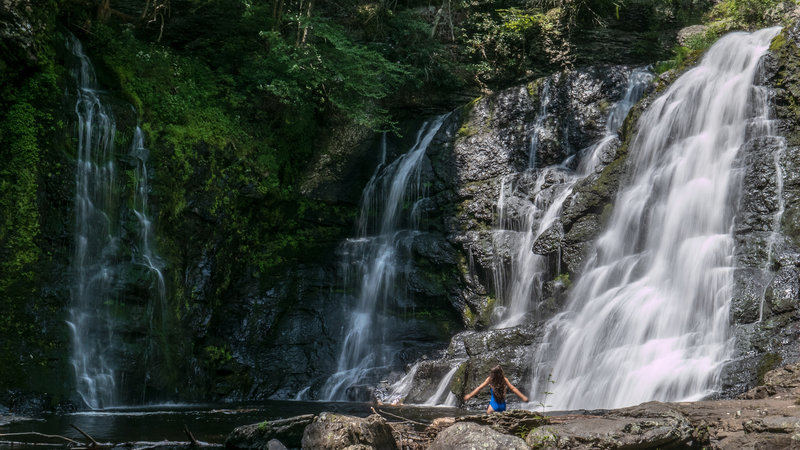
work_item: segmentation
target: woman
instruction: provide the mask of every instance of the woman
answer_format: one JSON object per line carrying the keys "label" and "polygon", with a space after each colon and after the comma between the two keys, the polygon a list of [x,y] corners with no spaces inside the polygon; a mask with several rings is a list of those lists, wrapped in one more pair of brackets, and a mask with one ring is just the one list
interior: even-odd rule
{"label": "woman", "polygon": [[506,386],[510,389],[524,402],[528,402],[528,397],[522,394],[504,375],[502,368],[498,365],[491,369],[490,374],[483,383],[470,393],[463,398],[465,402],[474,396],[482,389],[488,385],[490,386],[490,403],[487,409],[487,414],[494,411],[501,412],[506,410]]}

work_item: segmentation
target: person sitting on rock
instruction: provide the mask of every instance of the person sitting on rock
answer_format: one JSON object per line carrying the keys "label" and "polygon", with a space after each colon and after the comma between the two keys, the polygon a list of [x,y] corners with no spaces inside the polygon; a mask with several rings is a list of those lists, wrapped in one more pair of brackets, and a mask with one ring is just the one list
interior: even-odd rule
{"label": "person sitting on rock", "polygon": [[477,394],[481,390],[488,385],[490,386],[490,403],[487,409],[487,413],[495,412],[501,412],[506,410],[506,386],[526,403],[529,399],[517,389],[505,376],[501,367],[498,365],[491,369],[490,374],[476,389],[464,397],[465,402]]}

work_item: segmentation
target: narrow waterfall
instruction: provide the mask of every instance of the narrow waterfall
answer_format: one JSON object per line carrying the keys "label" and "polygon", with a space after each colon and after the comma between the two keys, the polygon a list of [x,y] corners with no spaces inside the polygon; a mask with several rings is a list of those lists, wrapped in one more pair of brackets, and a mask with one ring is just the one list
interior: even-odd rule
{"label": "narrow waterfall", "polygon": [[[546,277],[550,276],[546,256],[536,254],[532,249],[534,242],[558,220],[565,200],[569,197],[576,182],[595,171],[600,164],[600,158],[607,147],[617,140],[617,132],[631,108],[642,96],[653,76],[649,70],[640,68],[630,72],[625,95],[611,107],[606,123],[604,136],[595,144],[580,152],[582,158],[577,171],[573,172],[561,166],[548,167],[536,172],[524,173],[523,177],[535,176],[532,201],[524,207],[525,213],[520,223],[513,223],[506,215],[506,189],[511,190],[515,188],[514,183],[503,178],[497,206],[498,216],[498,228],[493,235],[497,248],[505,238],[509,228],[523,234],[511,259],[510,274],[506,277],[502,263],[495,264],[494,280],[498,289],[499,303],[504,306],[497,308],[493,328],[506,328],[520,325],[529,319],[528,315],[537,310],[539,302],[543,300],[542,290]],[[544,83],[540,110],[531,140],[531,153],[530,160],[534,162],[541,125],[547,116],[547,104],[550,100],[549,91],[549,79]]]}
{"label": "narrow waterfall", "polygon": [[114,405],[116,401],[116,383],[115,372],[110,360],[113,345],[112,308],[114,301],[114,285],[117,280],[117,257],[119,242],[118,232],[115,228],[118,193],[114,155],[114,144],[116,129],[113,113],[100,99],[93,67],[77,38],[71,35],[66,45],[78,61],[72,72],[77,82],[77,102],[75,106],[78,131],[76,177],[74,250],[72,264],[74,280],[71,290],[71,304],[68,323],[72,332],[72,364],[74,368],[78,393],[88,407],[94,409]]}
{"label": "narrow waterfall", "polygon": [[[582,275],[574,285],[565,311],[549,321],[545,344],[539,350],[534,368],[538,372],[530,389],[533,398],[546,389],[555,392],[548,399],[555,409],[615,408],[652,400],[671,401],[700,399],[715,390],[722,363],[730,356],[732,336],[729,331],[729,310],[731,297],[734,244],[731,234],[740,179],[735,166],[736,156],[746,139],[768,132],[765,90],[753,85],[760,61],[779,27],[751,33],[733,33],[721,39],[709,50],[697,67],[686,72],[644,112],[638,123],[638,133],[629,147],[632,175],[629,184],[619,192],[606,231],[598,238]],[[549,372],[556,383],[545,388]]]}
{"label": "narrow waterfall", "polygon": [[423,125],[417,135],[415,144],[409,151],[390,164],[379,166],[363,192],[357,238],[347,240],[340,248],[346,283],[354,288],[358,296],[344,331],[344,337],[337,364],[337,372],[328,379],[321,391],[321,398],[331,400],[344,400],[351,399],[347,392],[349,387],[374,383],[391,368],[397,350],[386,336],[394,326],[393,311],[403,307],[405,284],[399,278],[416,230],[416,203],[421,197],[424,190],[419,181],[419,169],[426,150],[447,116],[441,116]]}
{"label": "narrow waterfall", "polygon": [[[167,309],[166,285],[163,273],[164,264],[154,249],[154,232],[148,204],[150,188],[147,164],[149,155],[149,151],[145,145],[145,135],[138,125],[135,130],[129,155],[133,157],[135,163],[134,174],[134,198],[133,211],[138,221],[138,241],[133,249],[133,263],[145,267],[150,273],[154,282],[150,289],[152,293],[146,307],[147,322],[149,327],[144,348],[144,364],[146,372],[145,377],[149,378],[150,363],[154,353],[158,353],[158,349],[164,347],[167,343],[154,341],[155,337],[159,336],[163,338],[167,320],[166,315]],[[146,383],[141,390],[142,402],[147,398]]]}

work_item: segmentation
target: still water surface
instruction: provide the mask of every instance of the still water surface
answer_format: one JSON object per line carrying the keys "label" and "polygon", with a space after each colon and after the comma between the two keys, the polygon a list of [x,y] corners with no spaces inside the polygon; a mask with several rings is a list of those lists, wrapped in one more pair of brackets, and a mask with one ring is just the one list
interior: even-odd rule
{"label": "still water surface", "polygon": [[[100,442],[117,443],[140,441],[177,441],[184,442],[188,440],[183,430],[185,424],[198,441],[221,444],[232,430],[238,426],[307,414],[316,414],[326,411],[362,417],[370,416],[372,404],[365,403],[281,401],[264,401],[259,403],[212,405],[178,405],[172,404],[130,408],[112,408],[101,410],[46,415],[43,420],[22,422],[0,427],[0,434],[27,432],[36,432],[63,436],[83,442],[87,440],[69,425],[73,423]],[[380,406],[381,411],[423,422],[429,422],[438,417],[471,414],[464,410],[454,408],[407,406]],[[4,447],[2,440],[13,439],[0,437],[0,447]],[[13,441],[22,441],[25,439],[14,437]]]}

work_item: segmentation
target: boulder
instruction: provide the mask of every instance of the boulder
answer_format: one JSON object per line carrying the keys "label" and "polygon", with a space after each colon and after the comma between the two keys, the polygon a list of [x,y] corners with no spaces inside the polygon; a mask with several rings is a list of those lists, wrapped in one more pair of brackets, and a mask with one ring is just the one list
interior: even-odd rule
{"label": "boulder", "polygon": [[595,412],[591,415],[575,416],[568,416],[564,422],[548,425],[532,430],[526,437],[526,443],[533,448],[584,449],[625,449],[674,448],[688,445],[692,440],[693,427],[689,420],[677,410],[666,404],[655,402],[650,402],[638,406],[610,411]]}
{"label": "boulder", "polygon": [[781,395],[783,396],[790,395],[800,396],[800,364],[793,364],[769,371],[764,376],[764,384],[748,391],[741,396],[741,398],[748,399],[757,399]]}
{"label": "boulder", "polygon": [[705,37],[705,36],[709,29],[706,25],[692,25],[679,30],[677,37],[678,43],[682,46],[686,46],[691,43],[691,40]]}
{"label": "boulder", "polygon": [[302,415],[295,417],[270,421],[237,427],[229,435],[225,441],[225,448],[230,449],[248,450],[279,449],[275,442],[295,448],[300,448],[305,428],[314,421],[314,415]]}
{"label": "boulder", "polygon": [[461,422],[453,425],[441,431],[428,448],[428,450],[458,450],[474,448],[479,448],[483,450],[528,450],[529,446],[519,437],[500,433],[488,426],[470,422]]}
{"label": "boulder", "polygon": [[317,416],[311,424],[307,426],[302,438],[302,448],[320,450],[339,450],[343,449],[354,450],[358,449],[387,450],[398,450],[399,448],[388,424],[381,416],[375,414],[365,418],[352,417],[325,412]]}

